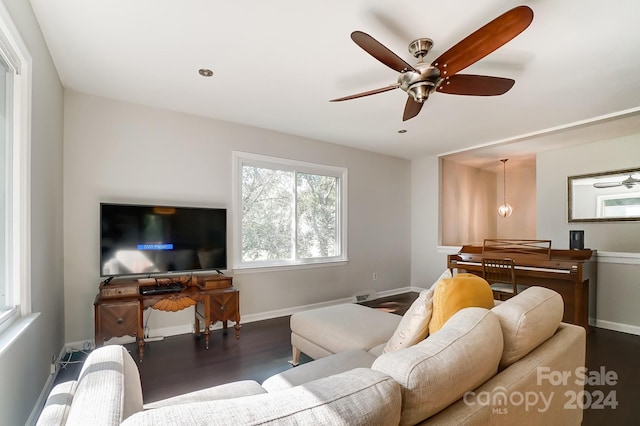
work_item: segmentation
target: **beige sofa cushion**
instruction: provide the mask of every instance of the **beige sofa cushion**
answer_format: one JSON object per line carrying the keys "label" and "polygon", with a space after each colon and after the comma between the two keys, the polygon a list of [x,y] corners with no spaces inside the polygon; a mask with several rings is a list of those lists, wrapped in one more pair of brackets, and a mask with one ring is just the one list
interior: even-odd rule
{"label": "beige sofa cushion", "polygon": [[78,382],[66,425],[118,424],[134,413],[142,410],[143,404],[142,391],[139,373],[136,363],[124,347],[118,346],[106,346],[95,350],[87,357],[79,374]]}
{"label": "beige sofa cushion", "polygon": [[262,387],[268,392],[273,392],[294,387],[300,385],[322,378],[341,373],[357,368],[370,368],[377,357],[367,351],[359,349],[345,351],[302,364],[272,376],[267,379],[262,383]]}
{"label": "beige sofa cushion", "polygon": [[429,289],[421,292],[417,298],[402,317],[400,323],[384,348],[383,353],[391,352],[411,346],[425,339],[429,332],[429,324],[432,314],[432,308],[434,289]]}
{"label": "beige sofa cushion", "polygon": [[555,333],[563,317],[564,304],[561,295],[550,289],[542,287],[529,287],[529,288],[492,309],[499,319],[501,324],[504,341],[504,349],[499,369],[504,369],[525,356]]}
{"label": "beige sofa cushion", "polygon": [[157,401],[144,404],[144,410],[152,409],[174,405],[196,402],[203,402],[207,401],[225,399],[261,394],[267,392],[260,384],[252,380],[245,380],[235,382],[227,383],[175,396]]}
{"label": "beige sofa cushion", "polygon": [[501,329],[497,316],[490,311],[482,308],[466,308],[454,314],[439,331],[416,345],[399,351],[382,354],[373,364],[372,369],[380,371],[391,376],[400,384],[402,391],[402,403],[401,424],[415,424],[435,414],[462,397],[466,391],[474,389],[496,374],[503,347],[503,341]]}
{"label": "beige sofa cushion", "polygon": [[124,421],[122,425],[257,425],[353,425],[357,426],[384,425],[397,425],[400,418],[401,397],[399,384],[388,376],[370,369],[355,369],[344,373],[321,379],[296,387],[276,392],[238,398],[185,404],[148,410],[135,414]]}

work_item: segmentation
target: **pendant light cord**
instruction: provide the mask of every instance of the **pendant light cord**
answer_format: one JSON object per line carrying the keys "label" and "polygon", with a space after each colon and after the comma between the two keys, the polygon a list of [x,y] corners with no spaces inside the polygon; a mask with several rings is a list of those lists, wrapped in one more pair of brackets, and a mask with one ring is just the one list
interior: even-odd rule
{"label": "pendant light cord", "polygon": [[503,163],[503,205],[506,205],[506,163],[508,160],[509,159],[505,159],[501,160]]}

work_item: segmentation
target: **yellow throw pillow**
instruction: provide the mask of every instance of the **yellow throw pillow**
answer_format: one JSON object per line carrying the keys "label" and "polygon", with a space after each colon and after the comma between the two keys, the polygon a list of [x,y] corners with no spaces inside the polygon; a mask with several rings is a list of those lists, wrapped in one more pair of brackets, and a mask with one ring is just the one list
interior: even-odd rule
{"label": "yellow throw pillow", "polygon": [[468,273],[459,273],[453,277],[441,279],[435,288],[433,299],[433,310],[431,319],[429,325],[429,334],[432,334],[440,329],[450,317],[463,308],[472,307],[479,307],[490,309],[494,307],[493,294],[490,286],[487,281],[476,275]]}

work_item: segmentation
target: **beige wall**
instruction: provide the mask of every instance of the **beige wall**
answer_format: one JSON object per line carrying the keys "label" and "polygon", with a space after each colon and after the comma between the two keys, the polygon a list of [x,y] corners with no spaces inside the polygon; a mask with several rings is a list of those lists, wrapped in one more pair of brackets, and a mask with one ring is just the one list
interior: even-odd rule
{"label": "beige wall", "polygon": [[503,176],[501,170],[496,173],[496,180],[498,197],[495,206],[492,211],[492,215],[495,219],[497,229],[496,238],[521,239],[536,239],[536,205],[537,201],[536,180],[536,160],[506,163],[506,184],[507,188],[506,199],[513,209],[512,216],[505,218],[499,217],[496,212],[498,205],[502,203],[503,197]]}
{"label": "beige wall", "polygon": [[[301,306],[353,297],[355,293],[370,289],[381,291],[407,287],[410,282],[410,225],[411,203],[409,161],[283,134],[66,91],[65,96],[64,196],[65,318],[67,343],[93,339],[93,301],[99,285],[99,205],[100,201],[228,207],[231,220],[234,213],[232,203],[232,151],[236,150],[348,168],[348,263],[344,265],[303,269],[281,269],[264,272],[234,272],[234,285],[240,289],[241,314],[246,319],[284,313]],[[175,314],[154,311],[148,323],[152,332],[161,328],[162,334],[190,332],[193,313],[188,309]],[[229,226],[228,242],[233,244],[232,231]],[[376,271],[378,280],[371,280]]]}
{"label": "beige wall", "polygon": [[496,176],[493,172],[463,165],[446,159],[442,159],[441,166],[442,192],[441,196],[442,238],[441,244],[447,246],[456,246],[466,244],[481,244],[485,238],[495,238],[497,234],[497,224],[495,210],[497,206],[497,195]]}
{"label": "beige wall", "polygon": [[536,172],[535,161],[508,163],[506,180],[507,186],[506,201],[513,207],[513,214],[505,219],[497,215],[497,208],[503,201],[503,169],[487,170],[463,165],[443,158],[441,162],[441,179],[442,183],[441,202],[442,235],[441,246],[457,246],[465,244],[481,244],[485,238],[536,239]]}

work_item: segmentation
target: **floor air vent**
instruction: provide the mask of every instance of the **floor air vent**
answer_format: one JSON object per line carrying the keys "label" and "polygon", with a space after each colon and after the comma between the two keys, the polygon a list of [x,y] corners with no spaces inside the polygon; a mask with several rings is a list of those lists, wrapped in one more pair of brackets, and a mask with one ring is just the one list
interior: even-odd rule
{"label": "floor air vent", "polygon": [[371,291],[367,291],[355,294],[354,297],[356,303],[373,300],[377,299],[378,297],[377,293],[373,290],[369,290]]}

